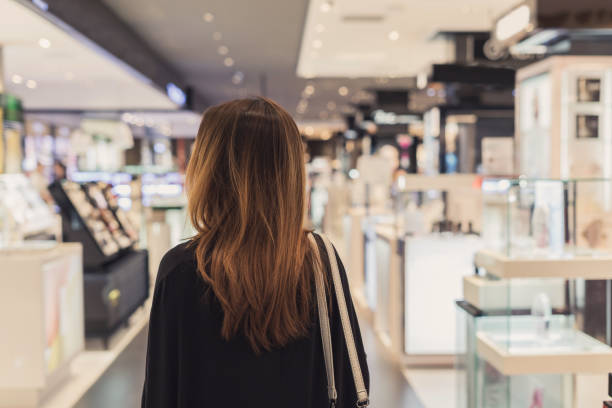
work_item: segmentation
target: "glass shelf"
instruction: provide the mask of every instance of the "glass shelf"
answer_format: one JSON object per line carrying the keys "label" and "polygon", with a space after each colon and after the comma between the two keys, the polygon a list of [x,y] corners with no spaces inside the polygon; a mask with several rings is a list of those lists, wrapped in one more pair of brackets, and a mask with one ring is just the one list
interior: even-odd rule
{"label": "glass shelf", "polygon": [[[488,330],[477,332],[477,351],[481,358],[487,361],[504,375],[581,373],[607,373],[612,365],[612,348],[581,331],[575,329],[570,325],[571,317],[556,314],[550,321],[550,328],[543,334],[538,332],[536,327],[538,323],[537,319],[531,316],[513,316],[508,323],[504,317],[500,318],[497,325],[499,330],[494,329],[490,322]],[[513,327],[508,330],[507,323]]]}

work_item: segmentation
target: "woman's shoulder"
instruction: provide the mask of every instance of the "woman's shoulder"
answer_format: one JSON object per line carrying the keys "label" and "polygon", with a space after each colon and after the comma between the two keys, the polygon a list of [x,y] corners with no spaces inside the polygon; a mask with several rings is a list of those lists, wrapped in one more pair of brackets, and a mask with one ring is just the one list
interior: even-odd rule
{"label": "woman's shoulder", "polygon": [[166,279],[169,277],[176,277],[183,272],[190,272],[189,275],[197,268],[193,246],[190,241],[186,241],[168,250],[162,258],[159,267],[157,278],[158,281]]}

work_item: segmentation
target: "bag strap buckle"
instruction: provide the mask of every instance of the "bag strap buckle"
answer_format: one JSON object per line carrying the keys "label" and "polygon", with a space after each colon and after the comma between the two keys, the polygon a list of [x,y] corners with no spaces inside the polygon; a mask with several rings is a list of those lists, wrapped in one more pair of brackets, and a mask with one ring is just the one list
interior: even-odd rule
{"label": "bag strap buckle", "polygon": [[356,404],[356,407],[359,408],[368,407],[370,402],[368,398],[367,398],[363,400],[358,400]]}

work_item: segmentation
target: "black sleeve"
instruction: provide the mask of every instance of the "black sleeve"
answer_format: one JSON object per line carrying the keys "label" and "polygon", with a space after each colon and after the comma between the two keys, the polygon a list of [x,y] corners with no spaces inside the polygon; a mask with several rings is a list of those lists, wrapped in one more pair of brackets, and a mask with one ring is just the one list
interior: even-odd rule
{"label": "black sleeve", "polygon": [[154,292],[152,307],[150,315],[146,364],[146,371],[141,404],[142,408],[170,407],[176,405],[178,398],[177,380],[178,376],[178,346],[177,307],[176,294],[173,295],[171,277],[168,277],[168,271],[164,270],[164,261],[162,260],[159,270]]}
{"label": "black sleeve", "polygon": [[[337,408],[354,408],[357,400],[357,395],[351,366],[341,321],[337,299],[334,292],[332,299],[332,304],[330,320],[330,326],[332,337],[332,344],[334,359],[334,368],[337,393],[338,393]],[[363,344],[358,320],[352,299],[345,269],[337,252],[334,247],[334,251],[338,265],[345,299],[361,370],[366,388],[369,394],[370,385],[370,381],[366,355]],[[320,244],[320,251],[328,261],[325,247],[321,239]],[[329,269],[330,288],[334,288],[331,278],[331,269]]]}

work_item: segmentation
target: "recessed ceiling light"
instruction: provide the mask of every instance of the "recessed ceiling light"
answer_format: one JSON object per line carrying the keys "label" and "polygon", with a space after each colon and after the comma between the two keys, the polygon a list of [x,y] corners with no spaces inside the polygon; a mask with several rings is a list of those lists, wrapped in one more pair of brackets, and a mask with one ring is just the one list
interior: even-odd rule
{"label": "recessed ceiling light", "polygon": [[232,79],[232,83],[236,85],[238,85],[242,83],[244,79],[244,73],[241,72],[241,71],[237,71],[233,74]]}
{"label": "recessed ceiling light", "polygon": [[325,26],[322,24],[318,24],[315,26],[315,30],[317,33],[321,33],[325,31]]}
{"label": "recessed ceiling light", "polygon": [[230,57],[226,57],[224,60],[224,65],[228,67],[230,67],[234,65],[234,60]]}
{"label": "recessed ceiling light", "polygon": [[45,48],[45,49],[50,48],[51,44],[50,40],[46,38],[40,38],[38,43],[40,47]]}
{"label": "recessed ceiling light", "polygon": [[32,80],[27,80],[26,83],[26,87],[30,89],[34,89],[38,86],[37,85],[36,81]]}
{"label": "recessed ceiling light", "polygon": [[217,31],[213,33],[213,39],[216,41],[220,41],[222,38],[222,33]]}
{"label": "recessed ceiling light", "polygon": [[17,74],[13,74],[15,75],[12,75],[11,79],[14,84],[21,84],[23,81],[23,77]]}
{"label": "recessed ceiling light", "polygon": [[333,101],[329,101],[327,104],[327,109],[331,111],[335,110],[336,108],[336,103]]}
{"label": "recessed ceiling light", "polygon": [[70,72],[66,72],[64,75],[64,78],[67,80],[73,80],[74,78],[74,73]]}
{"label": "recessed ceiling light", "polygon": [[208,12],[204,13],[203,17],[202,17],[205,22],[210,23],[214,20],[214,15],[212,13]]}
{"label": "recessed ceiling light", "polygon": [[338,90],[339,95],[343,96],[347,96],[349,92],[348,88],[345,86],[340,86]]}
{"label": "recessed ceiling light", "polygon": [[301,99],[297,107],[296,111],[301,114],[305,113],[308,107],[308,101],[304,99]]}
{"label": "recessed ceiling light", "polygon": [[398,31],[394,30],[389,32],[388,37],[391,41],[396,41],[398,40],[400,36]]}
{"label": "recessed ceiling light", "polygon": [[304,89],[304,93],[308,96],[309,96],[313,95],[315,91],[315,87],[311,84],[308,84]]}
{"label": "recessed ceiling light", "polygon": [[307,126],[304,130],[304,131],[307,136],[311,136],[314,135],[314,128],[311,126]]}
{"label": "recessed ceiling light", "polygon": [[223,45],[219,47],[218,48],[218,53],[221,55],[227,55],[229,51],[228,47]]}
{"label": "recessed ceiling light", "polygon": [[326,1],[321,4],[320,9],[323,13],[326,13],[330,11],[332,6],[331,7],[331,3],[328,1]]}
{"label": "recessed ceiling light", "polygon": [[317,39],[313,41],[313,46],[315,49],[319,49],[323,46],[323,42],[319,39]]}

